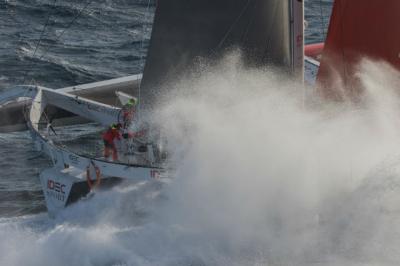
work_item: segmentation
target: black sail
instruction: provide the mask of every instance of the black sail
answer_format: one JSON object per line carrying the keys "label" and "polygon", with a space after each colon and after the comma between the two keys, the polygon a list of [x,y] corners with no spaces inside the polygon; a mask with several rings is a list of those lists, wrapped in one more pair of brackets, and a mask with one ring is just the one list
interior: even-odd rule
{"label": "black sail", "polygon": [[217,59],[225,54],[231,48],[241,50],[246,64],[257,66],[273,65],[290,71],[291,60],[290,31],[290,0],[160,0],[157,4],[151,39],[141,86],[141,99],[145,106],[149,106],[156,101],[158,95],[172,85],[174,81],[191,71],[199,58]]}

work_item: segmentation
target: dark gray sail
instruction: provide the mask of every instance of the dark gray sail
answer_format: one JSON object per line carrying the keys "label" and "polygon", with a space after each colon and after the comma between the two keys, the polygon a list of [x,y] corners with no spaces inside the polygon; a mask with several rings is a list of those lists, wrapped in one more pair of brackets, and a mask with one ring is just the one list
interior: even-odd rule
{"label": "dark gray sail", "polygon": [[241,49],[246,64],[257,66],[274,65],[291,71],[291,55],[291,0],[160,0],[157,5],[151,40],[141,85],[142,93],[141,98],[145,105],[150,104],[163,89],[168,89],[168,86],[191,70],[199,58],[217,59],[223,55],[231,48]]}

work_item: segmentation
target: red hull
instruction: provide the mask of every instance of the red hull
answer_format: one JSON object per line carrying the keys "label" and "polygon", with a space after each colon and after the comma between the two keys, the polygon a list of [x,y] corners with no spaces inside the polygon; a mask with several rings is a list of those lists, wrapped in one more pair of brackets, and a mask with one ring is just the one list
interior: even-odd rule
{"label": "red hull", "polygon": [[384,60],[400,70],[400,0],[335,0],[326,42],[317,79],[320,90],[323,96],[333,99],[343,99],[343,97],[357,98],[361,91],[360,83],[355,76],[359,62],[363,58],[369,58],[373,60]]}

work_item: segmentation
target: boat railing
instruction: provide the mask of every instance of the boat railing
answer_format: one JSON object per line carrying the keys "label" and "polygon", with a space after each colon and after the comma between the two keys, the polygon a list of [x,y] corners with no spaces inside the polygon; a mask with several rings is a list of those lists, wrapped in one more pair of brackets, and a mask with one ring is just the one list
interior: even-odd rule
{"label": "boat railing", "polygon": [[[123,156],[117,161],[108,160],[102,156],[102,149],[101,140],[95,139],[95,133],[92,136],[90,145],[85,139],[80,145],[80,150],[76,150],[67,143],[58,141],[57,138],[53,139],[53,138],[56,133],[53,132],[54,135],[49,137],[46,133],[38,131],[33,127],[28,125],[32,136],[35,142],[39,144],[39,149],[43,150],[46,154],[50,156],[54,164],[63,167],[66,165],[70,165],[79,168],[83,170],[90,162],[94,161],[98,164],[100,163],[108,166],[114,168],[122,167],[127,168],[132,168],[163,169],[162,165],[158,162],[154,163],[145,160],[141,161],[133,160],[133,157],[138,157],[139,154],[135,153],[134,156],[130,156],[127,157]],[[117,151],[121,153],[121,150]]]}

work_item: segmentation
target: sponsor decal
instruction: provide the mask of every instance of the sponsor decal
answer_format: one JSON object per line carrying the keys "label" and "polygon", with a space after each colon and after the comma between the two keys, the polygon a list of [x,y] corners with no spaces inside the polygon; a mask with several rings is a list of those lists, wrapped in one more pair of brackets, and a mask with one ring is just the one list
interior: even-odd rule
{"label": "sponsor decal", "polygon": [[83,101],[76,97],[77,98],[75,98],[71,100],[76,102],[76,103],[84,105],[88,110],[94,111],[100,113],[107,114],[113,116],[117,116],[120,111],[120,109],[112,108],[108,108],[103,106],[91,104],[91,103],[84,101]]}
{"label": "sponsor decal", "polygon": [[47,182],[47,190],[46,192],[48,197],[64,202],[65,200],[65,189],[66,185],[62,183],[49,179]]}

